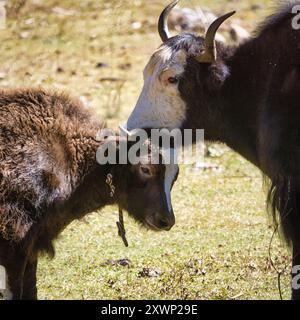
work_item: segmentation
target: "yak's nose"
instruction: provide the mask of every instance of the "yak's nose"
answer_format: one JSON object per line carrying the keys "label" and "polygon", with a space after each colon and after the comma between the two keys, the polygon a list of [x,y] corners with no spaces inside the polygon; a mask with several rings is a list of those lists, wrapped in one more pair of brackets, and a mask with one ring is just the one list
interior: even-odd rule
{"label": "yak's nose", "polygon": [[169,231],[174,225],[175,223],[175,217],[173,211],[170,211],[172,212],[161,214],[156,214],[155,217],[155,223],[158,229]]}

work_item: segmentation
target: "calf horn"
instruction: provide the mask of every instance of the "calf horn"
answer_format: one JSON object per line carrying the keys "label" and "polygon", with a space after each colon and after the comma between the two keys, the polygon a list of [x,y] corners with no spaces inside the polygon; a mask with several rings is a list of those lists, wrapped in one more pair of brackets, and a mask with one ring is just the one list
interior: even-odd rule
{"label": "calf horn", "polygon": [[174,7],[178,4],[179,0],[175,0],[166,7],[162,12],[159,18],[158,27],[158,31],[161,38],[163,42],[166,42],[171,36],[169,32],[168,25],[167,21],[168,19],[169,14]]}
{"label": "calf horn", "polygon": [[196,60],[201,63],[213,63],[217,58],[216,46],[215,41],[215,37],[218,30],[222,23],[230,17],[235,14],[235,10],[231,12],[226,14],[220,17],[213,22],[208,29],[205,36],[205,45],[204,52],[202,52],[200,56],[196,57]]}
{"label": "calf horn", "polygon": [[123,127],[125,126],[119,125],[119,128],[122,134],[123,133],[126,137],[130,137],[134,134],[126,129],[128,128]]}
{"label": "calf horn", "polygon": [[132,131],[127,130],[127,128],[122,125],[119,125],[120,133],[127,138],[129,138],[134,139],[139,133],[141,129],[136,129],[130,130]]}

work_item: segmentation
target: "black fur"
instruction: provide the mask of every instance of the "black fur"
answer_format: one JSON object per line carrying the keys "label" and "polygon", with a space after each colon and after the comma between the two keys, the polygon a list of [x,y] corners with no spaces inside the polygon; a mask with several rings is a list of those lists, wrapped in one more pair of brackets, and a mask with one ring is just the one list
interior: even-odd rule
{"label": "black fur", "polygon": [[[181,95],[187,106],[187,116],[182,128],[204,128],[206,139],[223,142],[239,153],[261,169],[271,182],[268,198],[268,204],[272,211],[275,222],[280,225],[286,240],[293,248],[294,264],[300,264],[299,256],[300,252],[300,30],[292,29],[292,20],[295,16],[292,12],[292,6],[300,3],[296,1],[291,4],[282,7],[261,25],[253,38],[236,48],[231,48],[218,44],[217,51],[219,56],[214,64],[201,64],[193,58],[200,53],[204,46],[204,39],[190,34],[180,35],[170,39],[165,45],[171,46],[173,52],[182,49],[186,50],[189,58],[183,75],[180,80],[179,87]],[[299,290],[293,292],[294,298],[300,298]]]}

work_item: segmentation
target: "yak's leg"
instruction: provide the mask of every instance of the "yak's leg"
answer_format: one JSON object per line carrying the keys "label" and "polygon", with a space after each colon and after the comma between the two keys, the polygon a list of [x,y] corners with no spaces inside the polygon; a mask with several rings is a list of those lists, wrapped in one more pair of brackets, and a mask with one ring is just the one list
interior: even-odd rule
{"label": "yak's leg", "polygon": [[282,225],[286,235],[291,240],[292,246],[292,271],[291,273],[292,277],[291,284],[292,296],[292,300],[300,300],[300,231],[299,233],[300,227],[300,194],[297,192],[296,194],[292,192],[288,208],[287,215],[285,216],[283,211],[282,220]]}
{"label": "yak's leg", "polygon": [[35,261],[28,261],[25,270],[23,284],[23,292],[22,299],[25,300],[36,300],[37,298],[37,289],[36,284],[37,280],[36,276],[37,268],[37,259],[33,260]]}

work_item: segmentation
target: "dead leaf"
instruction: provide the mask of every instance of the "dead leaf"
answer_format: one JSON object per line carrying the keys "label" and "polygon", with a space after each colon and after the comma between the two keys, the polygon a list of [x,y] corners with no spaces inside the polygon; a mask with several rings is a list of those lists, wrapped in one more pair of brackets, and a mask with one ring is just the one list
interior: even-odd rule
{"label": "dead leaf", "polygon": [[141,28],[142,27],[142,23],[140,22],[133,22],[131,26],[132,26],[132,29],[137,30]]}
{"label": "dead leaf", "polygon": [[20,37],[23,39],[25,39],[29,37],[30,33],[28,31],[24,31],[20,33]]}
{"label": "dead leaf", "polygon": [[103,62],[98,62],[95,67],[96,68],[103,68],[108,67],[108,64]]}
{"label": "dead leaf", "polygon": [[161,271],[157,269],[155,269],[144,267],[146,268],[143,268],[140,272],[139,270],[138,276],[143,277],[159,277],[157,276],[161,275]]}
{"label": "dead leaf", "polygon": [[112,260],[110,259],[111,260],[107,260],[102,264],[100,265],[103,266],[115,266],[130,267],[131,265],[131,261],[127,259]]}
{"label": "dead leaf", "polygon": [[248,267],[252,270],[256,270],[257,269],[257,265],[253,262],[250,262],[248,265]]}

